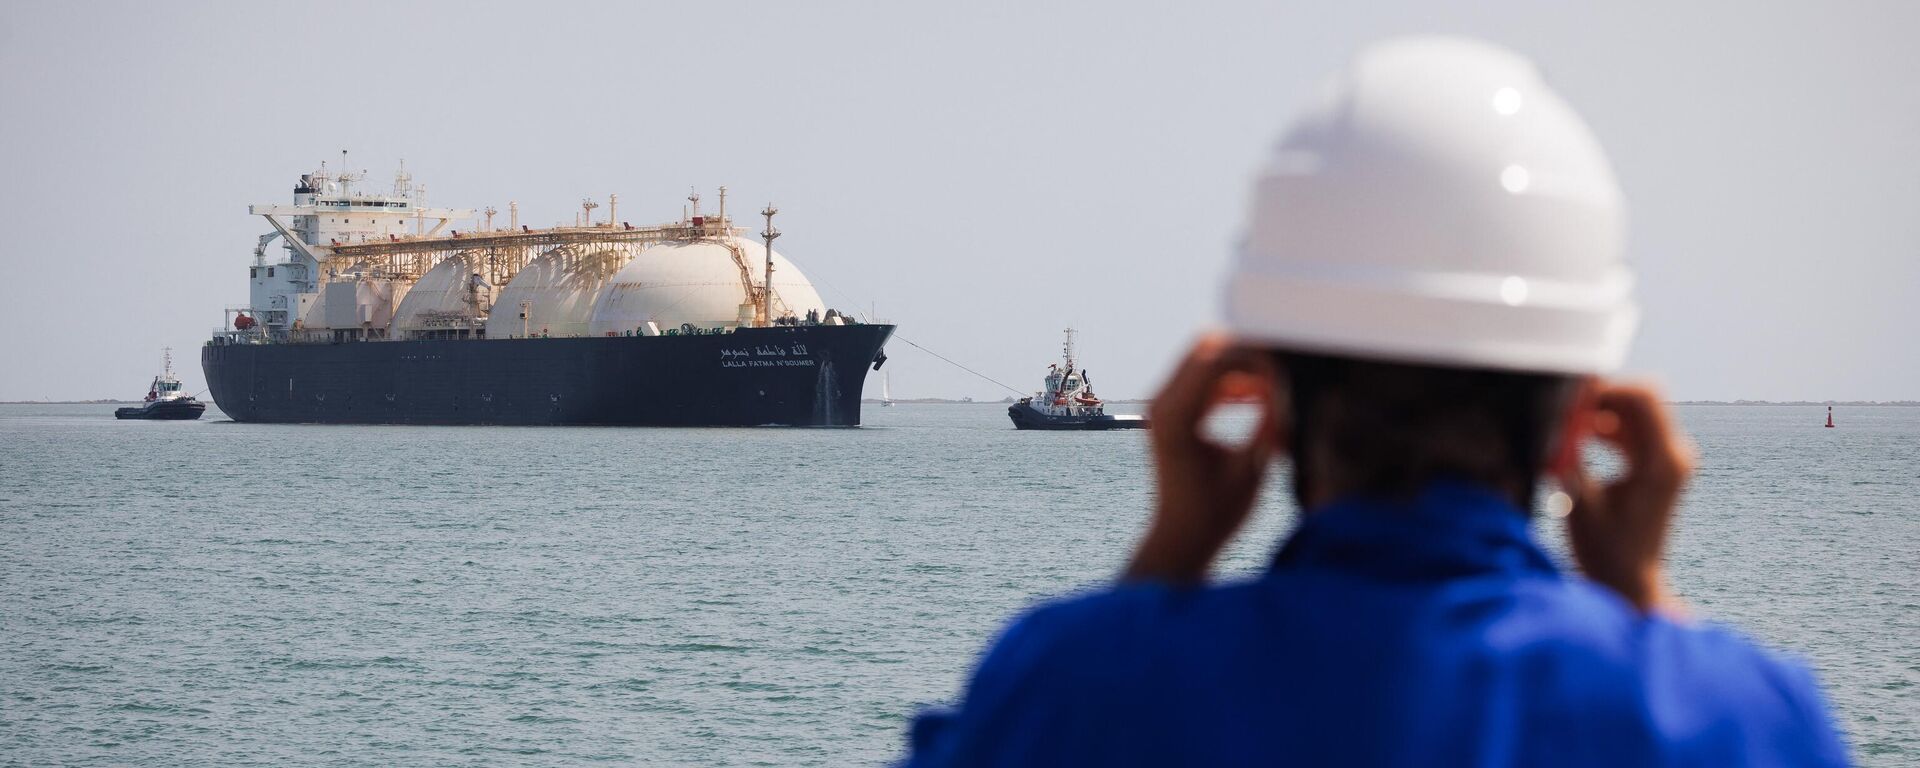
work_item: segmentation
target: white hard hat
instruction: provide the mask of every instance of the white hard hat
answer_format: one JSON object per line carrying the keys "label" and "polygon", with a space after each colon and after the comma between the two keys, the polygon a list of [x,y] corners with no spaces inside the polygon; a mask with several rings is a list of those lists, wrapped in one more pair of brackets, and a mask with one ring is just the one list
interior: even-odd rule
{"label": "white hard hat", "polygon": [[1530,60],[1491,45],[1457,38],[1425,37],[1388,41],[1366,48],[1286,134],[1257,183],[1247,232],[1226,287],[1225,314],[1230,330],[1247,343],[1384,361],[1567,374],[1606,373],[1621,364],[1637,321],[1629,272],[1622,260],[1625,225],[1621,195],[1606,157],[1584,122],[1544,82]]}

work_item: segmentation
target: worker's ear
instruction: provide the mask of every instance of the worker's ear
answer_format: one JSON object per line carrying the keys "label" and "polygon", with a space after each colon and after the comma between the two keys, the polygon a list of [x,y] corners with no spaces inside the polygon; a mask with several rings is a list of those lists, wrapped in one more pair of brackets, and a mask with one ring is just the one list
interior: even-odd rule
{"label": "worker's ear", "polygon": [[1572,390],[1565,399],[1559,421],[1560,427],[1548,454],[1547,475],[1556,478],[1563,478],[1576,469],[1581,458],[1581,447],[1594,433],[1593,413],[1599,381],[1595,376],[1583,376],[1571,384]]}

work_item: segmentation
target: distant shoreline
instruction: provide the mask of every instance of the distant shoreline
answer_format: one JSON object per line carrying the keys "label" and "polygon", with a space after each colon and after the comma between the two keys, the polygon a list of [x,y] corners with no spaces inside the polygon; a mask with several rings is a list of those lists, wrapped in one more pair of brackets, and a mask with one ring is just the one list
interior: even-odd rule
{"label": "distant shoreline", "polygon": [[108,399],[98,399],[94,400],[35,400],[13,401],[0,401],[0,405],[80,405],[84,404],[113,405],[122,405],[137,404],[143,401]]}
{"label": "distant shoreline", "polygon": [[1742,400],[1730,401],[1703,400],[1699,401],[1672,401],[1672,405],[1695,406],[1838,406],[1861,407],[1909,407],[1920,406],[1920,401],[1910,400],[1884,401],[1764,401]]}
{"label": "distant shoreline", "polygon": [[[916,398],[910,399],[896,398],[891,401],[896,404],[974,405],[1007,405],[1016,402],[1012,399],[990,400],[961,400],[937,398]],[[1106,405],[1148,404],[1151,400],[1141,399],[1111,399],[1102,401]],[[872,398],[866,398],[861,401],[863,405],[880,405],[883,401]]]}
{"label": "distant shoreline", "polygon": [[[1685,401],[1669,401],[1670,405],[1683,406],[1838,406],[1857,407],[1920,407],[1920,400],[1872,401],[1770,401],[1748,400],[1725,401],[1717,400],[1689,400]],[[1010,404],[1015,401],[1009,399],[997,400],[958,400],[938,398],[925,398],[903,399],[896,398],[893,402],[897,404],[940,404],[944,405],[981,404]],[[1115,399],[1103,401],[1107,404],[1147,404],[1151,400],[1141,399]],[[882,402],[877,399],[862,399],[862,404],[877,405]]]}
{"label": "distant shoreline", "polygon": [[[1728,401],[1712,400],[1690,400],[1686,401],[1670,401],[1670,405],[1685,406],[1802,406],[1891,407],[1920,407],[1920,400],[1872,401],[1767,401],[1745,400]],[[107,399],[90,400],[22,400],[0,401],[0,405],[122,405],[137,404],[142,401]],[[894,399],[895,404],[980,405],[1009,405],[1014,400],[963,400],[936,398]],[[1115,399],[1104,401],[1108,404],[1121,405],[1148,404],[1150,399]],[[860,401],[865,405],[879,405],[881,400],[871,398]]]}

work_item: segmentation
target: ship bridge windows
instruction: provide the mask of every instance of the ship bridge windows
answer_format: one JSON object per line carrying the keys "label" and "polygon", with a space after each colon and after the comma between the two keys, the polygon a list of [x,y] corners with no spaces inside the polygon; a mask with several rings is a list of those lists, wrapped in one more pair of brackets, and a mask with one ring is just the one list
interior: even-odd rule
{"label": "ship bridge windows", "polygon": [[345,199],[341,200],[316,200],[313,205],[337,208],[367,207],[380,208],[405,208],[410,206],[408,201],[395,201],[372,199]]}

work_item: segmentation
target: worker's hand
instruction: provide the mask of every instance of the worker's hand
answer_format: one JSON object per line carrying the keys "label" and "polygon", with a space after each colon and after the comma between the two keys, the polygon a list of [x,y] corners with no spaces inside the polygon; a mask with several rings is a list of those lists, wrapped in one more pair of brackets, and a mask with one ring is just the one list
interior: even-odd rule
{"label": "worker's hand", "polygon": [[1574,502],[1567,520],[1571,547],[1577,565],[1591,579],[1620,593],[1642,611],[1684,617],[1686,608],[1671,594],[1664,572],[1664,549],[1678,500],[1694,468],[1693,450],[1674,424],[1666,407],[1651,388],[1598,383],[1591,395],[1591,407],[1575,415],[1592,435],[1620,452],[1626,466],[1622,476],[1602,487],[1590,479],[1576,454],[1560,472],[1561,483]]}
{"label": "worker's hand", "polygon": [[[1277,372],[1267,354],[1233,346],[1220,336],[1207,336],[1198,341],[1151,404],[1151,439],[1157,477],[1157,495],[1154,516],[1123,577],[1128,580],[1153,580],[1184,584],[1203,582],[1213,560],[1248,518],[1270,463],[1279,449]],[[1240,446],[1223,446],[1204,435],[1204,422],[1217,405],[1228,400],[1250,400],[1260,404],[1261,418],[1253,434]]]}

